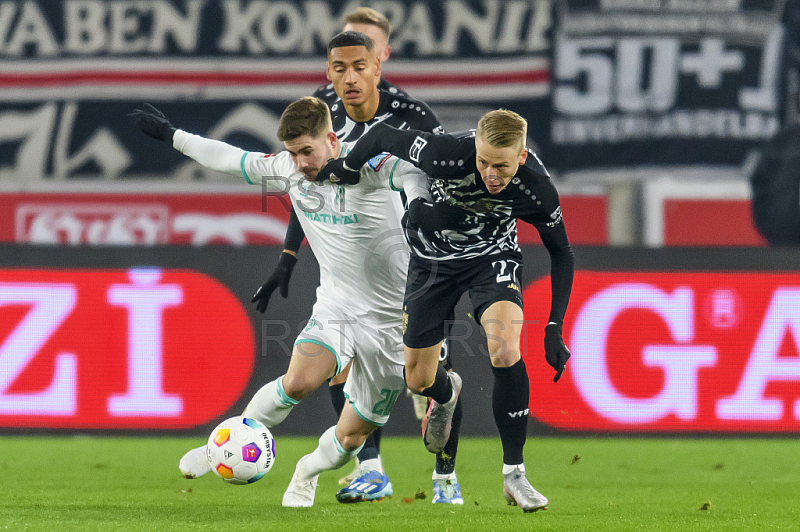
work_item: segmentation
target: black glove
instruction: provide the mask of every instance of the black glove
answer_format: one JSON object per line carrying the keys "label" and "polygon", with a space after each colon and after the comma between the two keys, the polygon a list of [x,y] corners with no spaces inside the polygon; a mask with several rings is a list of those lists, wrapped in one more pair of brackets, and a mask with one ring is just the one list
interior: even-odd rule
{"label": "black glove", "polygon": [[143,110],[137,109],[128,115],[133,118],[135,125],[146,134],[160,141],[166,141],[172,144],[174,134],[176,130],[167,119],[164,114],[148,103],[143,103]]}
{"label": "black glove", "polygon": [[314,181],[324,181],[328,180],[334,183],[342,185],[351,185],[358,184],[360,180],[360,171],[349,168],[345,163],[345,158],[330,159],[327,163],[318,173]]}
{"label": "black glove", "polygon": [[407,222],[415,225],[421,229],[428,231],[439,231],[447,229],[458,229],[466,227],[469,213],[462,209],[444,202],[429,202],[422,198],[416,198],[409,203],[408,210]]}
{"label": "black glove", "polygon": [[545,336],[544,340],[545,356],[547,363],[557,371],[552,382],[557,382],[565,370],[566,362],[570,358],[571,354],[564,342],[562,336],[562,329],[560,324],[550,323],[545,328]]}
{"label": "black glove", "polygon": [[280,287],[281,296],[285,299],[288,295],[288,286],[297,258],[289,253],[283,252],[279,260],[277,267],[267,281],[257,290],[250,302],[256,303],[256,307],[259,312],[264,313],[267,308],[271,295],[277,287]]}

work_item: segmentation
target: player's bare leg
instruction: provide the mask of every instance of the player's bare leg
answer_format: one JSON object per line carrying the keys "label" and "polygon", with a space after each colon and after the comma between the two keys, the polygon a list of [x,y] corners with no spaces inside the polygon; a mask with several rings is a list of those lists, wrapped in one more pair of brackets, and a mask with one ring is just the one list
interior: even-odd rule
{"label": "player's bare leg", "polygon": [[344,408],[337,425],[328,429],[320,438],[318,447],[311,453],[303,457],[298,461],[294,475],[284,495],[283,506],[288,507],[308,507],[313,506],[318,477],[321,472],[327,470],[338,469],[355,457],[369,434],[377,427],[361,419],[353,409],[349,402]]}
{"label": "player's bare leg", "polygon": [[438,356],[441,349],[441,342],[426,348],[411,348],[406,346],[404,349],[405,367],[404,373],[407,386],[412,392],[424,396],[423,392],[432,386],[436,378],[439,365],[439,360]]}
{"label": "player's bare leg", "polygon": [[[289,366],[285,374],[262,387],[253,397],[243,413],[244,416],[254,418],[270,428],[283,421],[296,404],[316,389],[336,372],[337,364],[336,357],[331,351],[315,343],[304,342],[295,344]],[[211,471],[206,455],[206,446],[204,445],[186,453],[179,462],[179,469],[186,478],[197,478]]]}
{"label": "player's bare leg", "polygon": [[521,358],[520,339],[523,323],[523,311],[517,304],[509,301],[499,301],[488,307],[481,316],[481,322],[487,337],[487,344],[494,375],[493,398],[493,412],[500,435],[503,448],[503,457],[504,495],[509,504],[519,505],[525,512],[531,512],[546,507],[549,501],[532,487],[526,477],[523,459],[523,450],[526,440],[529,394],[529,381],[524,362]]}

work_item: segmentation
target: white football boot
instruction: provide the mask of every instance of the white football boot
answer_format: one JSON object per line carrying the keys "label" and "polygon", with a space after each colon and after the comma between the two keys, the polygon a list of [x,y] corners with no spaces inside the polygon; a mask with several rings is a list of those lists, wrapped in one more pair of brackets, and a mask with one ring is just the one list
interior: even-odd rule
{"label": "white football boot", "polygon": [[549,503],[548,499],[533,488],[525,475],[524,467],[516,466],[513,471],[504,475],[504,483],[503,490],[504,496],[509,505],[517,505],[526,513],[534,512],[541,509],[545,509]]}
{"label": "white football boot", "polygon": [[305,476],[302,471],[302,466],[305,459],[311,455],[306,455],[298,461],[294,474],[288,487],[284,495],[282,503],[282,507],[312,507],[314,503],[315,493],[317,487],[319,475],[316,475],[306,480],[302,480]]}
{"label": "white football boot", "polygon": [[447,377],[451,380],[453,392],[450,400],[444,404],[440,404],[435,401],[431,400],[426,416],[423,420],[422,427],[423,439],[426,449],[430,452],[436,454],[441,453],[449,438],[452,425],[452,419],[462,386],[462,379],[456,372],[447,372]]}
{"label": "white football boot", "polygon": [[193,479],[202,476],[211,471],[211,466],[208,459],[207,452],[207,446],[202,446],[188,451],[181,459],[179,463],[179,468],[184,477],[188,479]]}

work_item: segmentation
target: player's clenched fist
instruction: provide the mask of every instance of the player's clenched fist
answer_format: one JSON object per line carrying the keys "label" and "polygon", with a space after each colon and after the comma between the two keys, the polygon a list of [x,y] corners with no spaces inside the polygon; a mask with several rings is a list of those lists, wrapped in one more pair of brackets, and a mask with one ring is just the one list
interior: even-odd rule
{"label": "player's clenched fist", "polygon": [[320,181],[328,180],[334,183],[345,185],[351,185],[358,184],[360,180],[360,174],[359,170],[353,170],[346,165],[343,157],[339,159],[330,159],[326,165],[319,171],[315,180]]}
{"label": "player's clenched fist", "polygon": [[163,113],[148,103],[143,103],[143,109],[137,109],[128,115],[133,119],[136,126],[146,134],[158,140],[166,141],[172,144],[174,134],[176,130],[167,119]]}
{"label": "player's clenched fist", "polygon": [[547,363],[557,371],[552,382],[558,382],[565,369],[566,363],[571,355],[562,337],[562,330],[561,325],[554,323],[550,323],[545,328],[545,336],[544,340],[545,356]]}

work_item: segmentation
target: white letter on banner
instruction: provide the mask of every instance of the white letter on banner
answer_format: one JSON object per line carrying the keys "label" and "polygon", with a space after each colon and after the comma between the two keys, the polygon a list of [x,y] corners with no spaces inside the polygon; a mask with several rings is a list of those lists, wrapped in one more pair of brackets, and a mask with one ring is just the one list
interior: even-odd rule
{"label": "white letter on banner", "polygon": [[164,285],[158,284],[162,275],[159,269],[133,269],[129,271],[130,284],[116,284],[109,287],[107,297],[110,304],[128,308],[128,389],[125,394],[113,395],[108,400],[108,411],[112,416],[123,417],[161,416],[174,418],[182,413],[182,397],[165,394],[163,390],[163,368],[162,351],[163,309],[180,305],[183,301],[183,288],[178,284]]}
{"label": "white letter on banner", "polygon": [[620,393],[614,386],[608,374],[606,348],[609,331],[616,317],[625,310],[640,309],[652,311],[664,319],[675,341],[680,344],[688,344],[694,337],[693,292],[689,287],[678,287],[670,294],[648,284],[627,283],[614,285],[587,300],[576,319],[569,344],[572,348],[571,373],[580,394],[593,409],[604,417],[619,423],[647,423],[656,421],[672,413],[683,420],[695,419],[697,412],[697,374],[700,367],[714,366],[717,356],[714,346],[681,345],[646,345],[643,350],[643,362],[646,367],[662,367],[665,375],[664,387],[655,397],[641,399],[630,398]]}
{"label": "white letter on banner", "polygon": [[65,48],[68,52],[78,54],[90,54],[98,52],[105,48],[107,40],[107,33],[104,23],[106,12],[104,4],[101,0],[69,0],[64,4]]}
{"label": "white letter on banner", "polygon": [[0,415],[26,415],[71,416],[77,411],[77,358],[75,354],[63,352],[56,354],[53,378],[47,389],[40,392],[26,393],[6,393],[8,389],[73,310],[77,299],[77,290],[72,284],[24,283],[1,283],[0,288],[0,307],[14,305],[32,305],[31,309],[8,336],[0,348]]}
{"label": "white letter on banner", "polygon": [[55,36],[46,19],[35,1],[24,1],[21,7],[21,11],[14,30],[10,35],[4,52],[10,56],[22,56],[29,46],[35,46],[37,57],[58,55],[59,49]]}
{"label": "white letter on banner", "polygon": [[[777,356],[786,332],[794,339],[796,348],[800,339],[800,288],[778,288],[774,292],[748,361],[738,388],[735,394],[718,400],[716,410],[718,418],[732,420],[745,420],[776,421],[781,419],[784,413],[782,400],[777,398],[768,399],[763,396],[766,388],[770,381],[800,381],[800,360]],[[794,402],[794,418],[800,421],[800,399]]]}
{"label": "white letter on banner", "polygon": [[242,5],[241,0],[225,0],[222,5],[223,9],[224,31],[218,42],[219,50],[226,52],[242,52],[248,54],[264,54],[265,46],[256,35],[255,27],[263,13],[266,3],[254,1],[247,4],[246,10]]}
{"label": "white letter on banner", "polygon": [[200,16],[206,0],[191,0],[184,3],[186,15],[182,15],[169,1],[162,1],[153,4],[153,18],[152,37],[149,46],[149,52],[164,53],[167,49],[167,37],[171,36],[178,49],[182,52],[195,52],[200,31]]}

